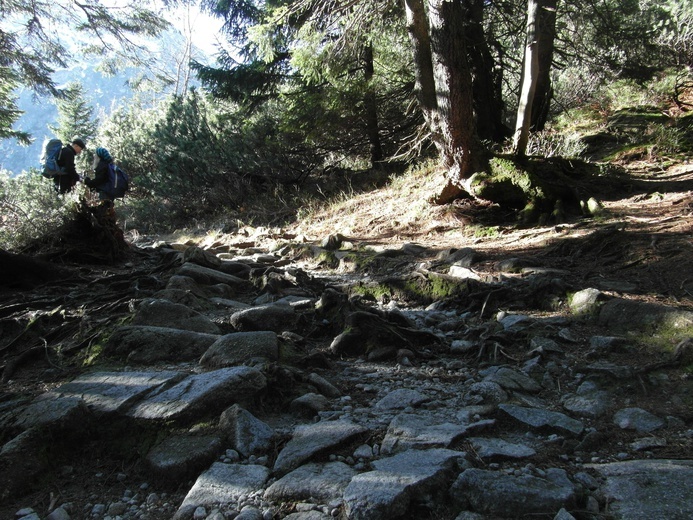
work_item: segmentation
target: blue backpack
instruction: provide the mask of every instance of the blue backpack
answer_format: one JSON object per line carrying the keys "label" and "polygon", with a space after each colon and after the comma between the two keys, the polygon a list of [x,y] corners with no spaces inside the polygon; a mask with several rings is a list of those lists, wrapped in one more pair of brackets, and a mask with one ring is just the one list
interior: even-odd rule
{"label": "blue backpack", "polygon": [[47,178],[53,178],[65,174],[64,170],[58,163],[63,147],[62,140],[55,138],[49,140],[45,140],[43,146],[43,151],[40,162],[42,175]]}
{"label": "blue backpack", "polygon": [[129,189],[129,177],[125,171],[114,163],[112,161],[108,166],[108,175],[109,179],[107,183],[99,187],[99,190],[103,191],[112,198],[122,198]]}

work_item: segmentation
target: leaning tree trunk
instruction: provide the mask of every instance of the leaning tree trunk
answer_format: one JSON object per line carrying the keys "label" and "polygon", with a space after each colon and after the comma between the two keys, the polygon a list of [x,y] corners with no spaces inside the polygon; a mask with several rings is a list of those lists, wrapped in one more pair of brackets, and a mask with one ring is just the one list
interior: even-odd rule
{"label": "leaning tree trunk", "polygon": [[518,156],[524,156],[528,144],[533,100],[537,85],[539,66],[537,34],[537,27],[539,7],[539,0],[528,0],[527,25],[526,43],[523,63],[524,63],[516,123],[513,147],[514,154]]}
{"label": "leaning tree trunk", "polygon": [[553,89],[550,76],[553,58],[556,30],[557,0],[540,0],[537,29],[538,53],[539,64],[537,82],[532,107],[530,131],[542,131],[548,119],[550,104],[553,97]]}
{"label": "leaning tree trunk", "polygon": [[472,79],[466,44],[465,33],[471,15],[467,6],[461,0],[429,0],[429,22],[431,30],[431,51],[436,91],[438,120],[443,146],[442,161],[446,171],[446,184],[441,192],[436,198],[436,203],[446,203],[467,194],[464,182],[482,166],[483,154],[481,144],[478,138],[474,120]]}

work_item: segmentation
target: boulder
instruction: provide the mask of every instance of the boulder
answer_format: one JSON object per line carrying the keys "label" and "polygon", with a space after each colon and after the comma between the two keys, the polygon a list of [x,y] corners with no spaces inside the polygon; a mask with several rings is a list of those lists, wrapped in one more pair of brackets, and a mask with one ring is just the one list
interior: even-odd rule
{"label": "boulder", "polygon": [[275,433],[271,427],[257,418],[237,404],[234,404],[223,412],[220,417],[219,424],[219,428],[231,446],[242,455],[247,457],[253,454],[264,453],[268,452],[273,446]]}
{"label": "boulder", "polygon": [[276,333],[271,331],[252,331],[227,334],[217,339],[204,354],[200,360],[200,364],[208,368],[216,368],[239,365],[251,359],[261,358],[270,361],[276,361],[279,357],[279,345]]}
{"label": "boulder", "polygon": [[104,348],[105,355],[123,359],[132,364],[151,364],[161,361],[183,361],[198,360],[202,355],[219,337],[218,335],[170,328],[132,325],[117,328],[109,338]]}
{"label": "boulder", "polygon": [[149,470],[156,478],[176,483],[185,479],[195,476],[215,460],[223,450],[221,439],[215,435],[172,435],[150,450],[147,454],[145,460]]}
{"label": "boulder", "polygon": [[154,393],[135,405],[126,414],[135,419],[149,421],[193,421],[215,413],[219,413],[233,403],[241,402],[251,398],[266,387],[266,378],[259,370],[248,367],[229,367],[206,373],[191,375],[172,387]]}
{"label": "boulder", "polygon": [[138,308],[130,325],[151,326],[185,330],[210,334],[220,334],[220,330],[218,326],[208,318],[200,313],[180,303],[176,303],[163,299],[159,299],[150,298],[142,301]]}
{"label": "boulder", "polygon": [[290,330],[296,327],[298,316],[293,307],[286,305],[263,305],[235,312],[231,317],[231,323],[236,330],[241,331],[273,331],[277,333],[281,333],[285,330]]}
{"label": "boulder", "polygon": [[516,476],[493,471],[471,468],[461,473],[450,489],[451,496],[460,502],[470,504],[473,511],[484,514],[514,517],[512,518],[535,515],[556,514],[561,508],[574,509],[576,498],[575,488],[564,469],[549,468],[544,478],[527,474]]}

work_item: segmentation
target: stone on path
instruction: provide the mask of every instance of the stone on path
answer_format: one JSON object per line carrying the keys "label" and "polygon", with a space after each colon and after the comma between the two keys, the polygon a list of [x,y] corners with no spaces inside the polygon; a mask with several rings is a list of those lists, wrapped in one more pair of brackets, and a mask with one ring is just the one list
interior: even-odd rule
{"label": "stone on path", "polygon": [[605,513],[615,520],[651,520],[655,519],[678,520],[691,520],[693,509],[693,460],[636,460],[614,463],[588,465],[606,478],[606,484],[602,488],[608,504]]}
{"label": "stone on path", "polygon": [[341,397],[342,393],[338,388],[328,381],[323,377],[315,373],[310,373],[305,379],[306,382],[312,385],[323,395],[330,398],[334,398]]}
{"label": "stone on path", "polygon": [[391,454],[412,449],[439,448],[447,448],[456,440],[469,433],[492,426],[496,422],[492,420],[483,420],[472,423],[462,422],[450,422],[449,418],[440,416],[429,412],[416,413],[403,413],[396,416],[390,423],[382,443],[381,451],[385,454]]}
{"label": "stone on path", "polygon": [[596,288],[588,288],[578,291],[569,298],[568,306],[573,314],[582,315],[594,314],[598,312],[599,308],[607,298],[607,296]]}
{"label": "stone on path", "polygon": [[665,424],[664,420],[643,409],[635,407],[620,409],[614,414],[614,423],[622,429],[631,430],[635,430],[638,432],[645,433],[657,430],[663,428]]}
{"label": "stone on path", "polygon": [[92,411],[99,414],[120,413],[125,411],[134,403],[144,398],[152,392],[170,387],[185,378],[185,374],[172,371],[155,372],[150,370],[143,372],[98,372],[84,375],[51,391],[52,395],[63,398],[70,397],[77,397],[82,399]]}
{"label": "stone on path", "polygon": [[526,374],[506,367],[493,367],[481,373],[485,376],[484,381],[488,381],[496,383],[506,390],[513,391],[523,391],[533,393],[541,391],[541,386],[533,379]]}
{"label": "stone on path", "polygon": [[220,329],[211,319],[185,305],[179,303],[175,303],[164,299],[148,298],[141,302],[130,325],[153,326],[185,330],[203,333],[214,334],[220,334]]}
{"label": "stone on path", "polygon": [[197,361],[200,357],[219,337],[219,335],[163,327],[143,326],[132,325],[117,328],[110,337],[104,349],[104,354],[126,360],[127,363],[140,364],[152,364],[159,361],[173,361],[177,362],[193,360]]}
{"label": "stone on path", "polygon": [[52,429],[56,428],[73,429],[82,429],[90,418],[91,413],[83,399],[74,396],[56,397],[50,392],[39,396],[20,413],[15,422],[14,427],[26,429],[36,426]]}
{"label": "stone on path", "polygon": [[279,333],[295,328],[298,316],[293,307],[287,305],[276,304],[272,305],[266,305],[250,308],[236,312],[231,316],[230,321],[236,330],[241,331],[272,331]]}
{"label": "stone on path", "polygon": [[403,388],[392,391],[381,399],[374,405],[376,409],[384,410],[401,409],[409,407],[416,407],[430,400],[430,398],[415,390]]}
{"label": "stone on path", "polygon": [[242,455],[246,457],[258,453],[264,453],[268,451],[272,448],[275,435],[274,430],[268,425],[237,404],[235,404],[222,413],[219,420],[219,429],[225,435],[226,439],[231,446]]}
{"label": "stone on path", "polygon": [[328,503],[340,500],[348,484],[358,472],[344,462],[332,462],[330,463],[311,463],[303,465],[287,474],[268,487],[264,494],[264,499],[272,501],[304,501],[316,500],[322,503]]}
{"label": "stone on path", "polygon": [[600,389],[596,384],[590,381],[584,381],[578,388],[575,394],[567,394],[563,396],[562,401],[563,407],[568,411],[576,415],[584,417],[595,418],[605,415],[612,405],[612,396],[610,393]]}
{"label": "stone on path", "polygon": [[0,502],[5,501],[13,495],[21,492],[49,470],[51,462],[45,453],[45,446],[49,443],[54,441],[51,437],[50,433],[41,428],[30,428],[5,443],[0,451]]}
{"label": "stone on path", "polygon": [[149,469],[157,478],[175,482],[191,477],[205,468],[217,458],[223,449],[221,439],[215,435],[172,435],[153,448],[147,453],[145,460]]}
{"label": "stone on path", "polygon": [[521,423],[532,427],[538,430],[548,430],[556,433],[569,434],[575,436],[579,435],[584,431],[584,426],[582,422],[571,418],[564,414],[543,409],[525,407],[507,404],[502,404],[498,407],[509,416]]}
{"label": "stone on path", "polygon": [[226,464],[217,462],[212,465],[208,470],[201,474],[184,499],[179,509],[179,513],[201,506],[207,506],[233,503],[241,497],[249,494],[264,486],[269,476],[269,469],[264,466],[255,465]]}
{"label": "stone on path", "polygon": [[328,410],[330,406],[329,401],[326,397],[321,394],[311,392],[302,395],[291,401],[290,406],[290,410],[300,416],[311,418],[315,416],[320,412]]}
{"label": "stone on path", "polygon": [[200,360],[201,365],[210,368],[218,368],[239,365],[253,358],[262,358],[272,361],[277,361],[279,357],[279,345],[277,334],[271,331],[255,331],[251,332],[240,332],[223,335],[215,341],[203,355]]}
{"label": "stone on path", "polygon": [[314,424],[297,426],[294,431],[293,436],[279,454],[275,462],[273,470],[275,474],[282,476],[316,455],[327,450],[348,442],[367,432],[367,428],[348,421],[325,421]]}
{"label": "stone on path", "polygon": [[414,501],[426,502],[445,495],[448,487],[458,470],[458,465],[464,463],[464,453],[445,449],[434,449],[430,450],[411,450],[373,463],[374,471],[362,473],[354,477],[344,492],[345,511],[349,520],[383,520],[405,516]]}
{"label": "stone on path", "polygon": [[283,518],[285,520],[330,520],[333,518],[318,511],[312,510],[310,511],[292,513]]}
{"label": "stone on path", "polygon": [[483,438],[475,437],[468,440],[473,447],[476,455],[483,460],[488,461],[492,461],[510,459],[519,459],[531,457],[537,454],[533,448],[523,444],[512,443],[498,438]]}
{"label": "stone on path", "polygon": [[646,331],[663,327],[680,328],[693,326],[693,312],[659,304],[647,303],[617,298],[609,301],[600,308],[598,323],[612,332],[631,332],[635,330]]}
{"label": "stone on path", "polygon": [[219,413],[233,403],[242,402],[252,397],[265,388],[266,384],[266,377],[260,371],[254,368],[242,366],[225,368],[210,372],[189,376],[171,388],[155,393],[133,407],[128,413],[131,418],[147,420],[187,420],[214,413]]}
{"label": "stone on path", "polygon": [[516,517],[557,513],[562,508],[572,509],[575,504],[575,488],[564,469],[548,468],[545,478],[524,474],[518,476],[505,474],[500,472],[471,468],[461,473],[450,489],[451,496],[461,503],[468,502],[473,511],[486,514]]}

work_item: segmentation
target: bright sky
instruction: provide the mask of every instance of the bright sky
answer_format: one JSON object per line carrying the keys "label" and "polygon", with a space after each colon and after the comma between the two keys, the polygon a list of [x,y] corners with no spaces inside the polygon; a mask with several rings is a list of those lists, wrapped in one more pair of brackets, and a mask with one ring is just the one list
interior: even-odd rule
{"label": "bright sky", "polygon": [[[153,0],[153,4],[148,6],[154,10],[161,9],[164,17],[171,23],[185,36],[190,34],[194,45],[204,52],[207,56],[212,57],[217,53],[217,49],[216,45],[223,23],[222,19],[213,17],[201,12],[198,5],[179,5],[176,9],[172,10],[164,9],[164,3],[160,0]],[[131,4],[133,0],[101,0],[103,5],[121,7]]]}
{"label": "bright sky", "polygon": [[223,20],[200,12],[197,6],[180,6],[167,17],[171,23],[185,35],[191,33],[193,43],[209,56],[213,56],[217,51],[216,45],[220,29],[223,24]]}

